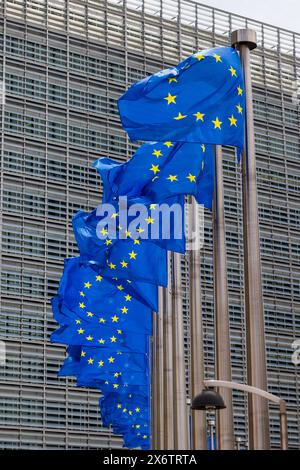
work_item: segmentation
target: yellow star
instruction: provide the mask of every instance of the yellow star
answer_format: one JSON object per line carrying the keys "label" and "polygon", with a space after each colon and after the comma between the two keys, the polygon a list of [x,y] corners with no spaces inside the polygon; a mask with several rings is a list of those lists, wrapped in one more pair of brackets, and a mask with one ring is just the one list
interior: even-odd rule
{"label": "yellow star", "polygon": [[133,251],[132,251],[129,253],[130,259],[136,259],[137,253]]}
{"label": "yellow star", "polygon": [[155,210],[156,208],[156,204],[152,204],[154,203],[150,204],[149,208],[151,209],[149,210]]}
{"label": "yellow star", "polygon": [[177,79],[174,77],[172,77],[168,79],[169,83],[176,82],[177,82]]}
{"label": "yellow star", "polygon": [[168,148],[173,146],[172,142],[168,141],[164,142],[164,145],[168,147]]}
{"label": "yellow star", "polygon": [[105,243],[107,246],[112,244],[112,240],[108,239],[107,240],[106,238]]}
{"label": "yellow star", "polygon": [[113,270],[114,269],[116,269],[116,265],[111,262],[108,264],[109,268]]}
{"label": "yellow star", "polygon": [[178,175],[169,175],[169,177],[167,178],[170,182],[177,181],[178,181],[177,176]]}
{"label": "yellow star", "polygon": [[75,322],[76,324],[80,324],[82,322],[78,319],[76,319]]}
{"label": "yellow star", "polygon": [[132,297],[128,294],[125,296],[125,300],[127,301],[131,301]]}
{"label": "yellow star", "polygon": [[139,227],[138,229],[137,227],[137,232],[140,233],[144,232],[145,230],[143,228]]}
{"label": "yellow star", "polygon": [[121,310],[122,313],[128,313],[128,308],[127,307],[123,307]]}
{"label": "yellow star", "polygon": [[159,150],[154,149],[153,153],[151,154],[157,157],[158,158],[161,156],[163,156],[161,151]]}
{"label": "yellow star", "polygon": [[122,408],[122,405],[121,404],[117,404],[117,408],[120,408],[118,409]]}
{"label": "yellow star", "polygon": [[107,321],[103,318],[100,318],[99,321],[99,323],[104,323]]}
{"label": "yellow star", "polygon": [[84,333],[84,329],[82,328],[81,328],[77,330],[78,332],[78,334],[83,334]]}
{"label": "yellow star", "polygon": [[110,340],[112,343],[116,342],[117,338],[113,336],[111,338],[110,336]]}
{"label": "yellow star", "polygon": [[215,53],[213,55],[216,60],[216,62],[222,62],[221,57]]}
{"label": "yellow star", "polygon": [[222,122],[220,121],[219,120],[217,116],[216,119],[212,121],[215,127],[213,128],[216,129],[221,129],[221,126]]}
{"label": "yellow star", "polygon": [[112,219],[116,218],[119,214],[117,213],[113,213],[111,216]]}
{"label": "yellow star", "polygon": [[153,224],[154,222],[154,218],[153,218],[149,216],[149,217],[144,220],[148,223],[146,224]]}
{"label": "yellow star", "polygon": [[85,297],[84,291],[83,293],[81,290],[80,295],[81,297]]}
{"label": "yellow star", "polygon": [[102,276],[101,275],[97,275],[96,277],[96,281],[100,282],[102,280]]}
{"label": "yellow star", "polygon": [[102,360],[101,359],[98,363],[99,367],[102,367],[104,365],[104,361]]}
{"label": "yellow star", "polygon": [[104,228],[102,228],[100,232],[102,235],[107,235],[108,234],[108,230]]}
{"label": "yellow star", "polygon": [[136,239],[134,239],[134,245],[140,245],[140,240]]}
{"label": "yellow star", "polygon": [[140,408],[137,407],[135,410],[137,414],[138,413],[140,412]]}
{"label": "yellow star", "polygon": [[83,351],[81,353],[81,357],[85,357],[86,353],[87,352]]}
{"label": "yellow star", "polygon": [[199,61],[204,60],[205,56],[200,53],[196,53],[195,55],[194,53],[194,57],[198,59]]}
{"label": "yellow star", "polygon": [[238,110],[239,115],[240,114],[242,114],[243,110],[242,106],[239,104],[236,106]]}
{"label": "yellow star", "polygon": [[159,165],[153,165],[153,163],[150,169],[151,172],[152,170],[155,175],[156,175],[157,172],[160,172]]}
{"label": "yellow star", "polygon": [[84,307],[85,309],[85,305],[82,301],[80,304],[79,302],[79,307],[83,309]]}
{"label": "yellow star", "polygon": [[107,385],[110,383],[106,380],[105,383]]}
{"label": "yellow star", "polygon": [[123,268],[127,268],[128,267],[128,263],[126,262],[124,261],[126,260],[122,260],[120,263],[122,267]]}
{"label": "yellow star", "polygon": [[239,86],[237,87],[238,95],[241,96],[243,95],[243,89]]}
{"label": "yellow star", "polygon": [[127,230],[126,229],[125,234],[126,238],[131,237],[131,232]]}
{"label": "yellow star", "polygon": [[189,175],[185,178],[189,179],[190,182],[196,182],[196,176],[191,174],[190,172]]}
{"label": "yellow star", "polygon": [[120,374],[117,372],[115,374],[114,372],[114,377],[118,378]]}
{"label": "yellow star", "polygon": [[143,439],[147,439],[148,436],[147,435],[143,435]]}
{"label": "yellow star", "polygon": [[122,330],[118,329],[117,328],[117,333],[120,334],[122,334]]}
{"label": "yellow star", "polygon": [[98,340],[99,344],[105,344],[105,340],[102,338]]}
{"label": "yellow star", "polygon": [[128,410],[128,414],[131,415],[134,413],[130,410],[129,412]]}
{"label": "yellow star", "polygon": [[108,358],[109,363],[114,363],[114,359],[115,360],[113,357],[109,357],[111,358]]}
{"label": "yellow star", "polygon": [[112,322],[118,322],[119,318],[119,316],[118,318],[115,314],[113,317],[111,317]]}
{"label": "yellow star", "polygon": [[206,148],[204,144],[201,144],[201,148],[204,153],[206,149]]}
{"label": "yellow star", "polygon": [[94,338],[90,335],[86,337],[87,342],[88,341],[92,341],[93,339]]}
{"label": "yellow star", "polygon": [[91,287],[91,283],[90,282],[86,282],[84,285],[85,288],[89,289]]}
{"label": "yellow star", "polygon": [[113,384],[113,388],[116,389],[120,388],[119,387],[119,384]]}
{"label": "yellow star", "polygon": [[91,312],[87,312],[87,316],[89,317],[93,317],[93,313]]}
{"label": "yellow star", "polygon": [[94,360],[93,358],[89,358],[88,360],[88,364],[93,364]]}
{"label": "yellow star", "polygon": [[167,102],[168,105],[172,103],[175,104],[176,104],[176,99],[177,95],[172,95],[169,93],[168,92],[168,96],[164,98]]}
{"label": "yellow star", "polygon": [[236,71],[231,65],[229,69],[227,69],[231,72],[232,78],[233,76],[237,77]]}
{"label": "yellow star", "polygon": [[121,285],[117,285],[117,289],[120,290],[124,290],[124,289],[123,285],[119,284]]}
{"label": "yellow star", "polygon": [[204,121],[203,116],[204,118],[205,114],[198,112],[194,114],[192,114],[196,117],[196,121],[201,120],[202,122]]}
{"label": "yellow star", "polygon": [[237,127],[237,123],[236,125],[237,120],[232,114],[231,117],[228,118],[230,122],[230,126],[234,126]]}
{"label": "yellow star", "polygon": [[179,112],[177,116],[173,118],[176,120],[181,120],[187,117],[187,115],[183,115]]}

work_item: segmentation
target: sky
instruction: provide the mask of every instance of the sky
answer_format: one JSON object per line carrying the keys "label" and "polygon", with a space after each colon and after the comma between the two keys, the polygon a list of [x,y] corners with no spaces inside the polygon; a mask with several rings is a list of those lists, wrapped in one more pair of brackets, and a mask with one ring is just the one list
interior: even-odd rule
{"label": "sky", "polygon": [[225,11],[238,14],[244,16],[276,26],[300,33],[300,0],[196,0],[200,3],[218,8]]}

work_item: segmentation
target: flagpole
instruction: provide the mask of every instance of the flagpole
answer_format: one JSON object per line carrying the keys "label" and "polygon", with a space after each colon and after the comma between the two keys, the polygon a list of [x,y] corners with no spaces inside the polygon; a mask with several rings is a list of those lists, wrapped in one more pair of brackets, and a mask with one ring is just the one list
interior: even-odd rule
{"label": "flagpole", "polygon": [[[204,387],[204,363],[203,340],[202,313],[201,286],[201,258],[200,249],[196,246],[190,247],[189,260],[189,275],[190,285],[189,290],[190,314],[191,348],[191,399],[199,394]],[[191,433],[192,443],[191,448],[197,450],[203,450],[207,448],[206,441],[206,414],[203,410],[192,413],[191,428]],[[193,197],[188,201],[190,202],[189,223],[189,230],[190,236],[195,233],[197,229],[198,207]]]}
{"label": "flagpole", "polygon": [[163,414],[164,422],[164,449],[169,450],[175,450],[174,419],[174,400],[173,377],[174,373],[173,364],[173,323],[172,312],[173,308],[172,303],[172,280],[170,262],[170,254],[168,254],[168,285],[166,289],[164,289],[164,315],[163,319],[164,323],[163,328],[164,352],[163,370],[164,372],[164,410]]}
{"label": "flagpole", "polygon": [[164,449],[164,419],[163,415],[164,407],[164,341],[163,328],[164,330],[163,320],[165,312],[164,307],[164,295],[163,288],[159,287],[159,311],[157,315],[157,353],[156,368],[157,378],[157,403],[153,403],[157,410],[157,449],[161,450]]}
{"label": "flagpole", "polygon": [[[267,390],[266,354],[265,347],[264,318],[261,273],[261,264],[259,230],[256,172],[256,164],[254,130],[253,105],[251,76],[250,51],[257,47],[256,31],[249,29],[240,29],[231,33],[231,44],[239,50],[244,74],[246,102],[246,118],[245,149],[242,160],[243,206],[244,252],[244,277],[247,355],[247,368],[248,384],[263,390]],[[268,404],[266,399],[250,394],[248,398],[249,449],[268,449],[270,445],[269,430]]]}
{"label": "flagpole", "polygon": [[152,390],[151,399],[151,409],[152,429],[152,433],[151,446],[153,450],[156,450],[158,446],[158,409],[156,405],[158,398],[158,384],[156,371],[157,369],[157,315],[154,311],[152,314],[153,335],[152,333],[152,348],[151,375],[152,379],[151,381],[152,385],[151,390]]}
{"label": "flagpole", "polygon": [[[222,148],[219,144],[214,146],[215,170],[215,179],[213,221],[214,283],[215,336],[215,348],[216,376],[218,380],[222,380],[231,381],[230,333],[227,273],[226,244],[224,198],[223,176],[222,159]],[[223,450],[234,450],[234,444],[233,416],[232,399],[232,390],[221,387],[220,392],[226,405],[225,409],[218,413],[216,422],[217,432],[218,449]]]}
{"label": "flagpole", "polygon": [[184,450],[189,449],[188,428],[187,405],[186,385],[185,374],[184,340],[183,310],[182,299],[182,288],[181,265],[181,255],[177,253],[171,253],[172,265],[172,273],[173,281],[172,285],[173,315],[173,338],[174,380],[174,410],[175,448],[178,450]]}

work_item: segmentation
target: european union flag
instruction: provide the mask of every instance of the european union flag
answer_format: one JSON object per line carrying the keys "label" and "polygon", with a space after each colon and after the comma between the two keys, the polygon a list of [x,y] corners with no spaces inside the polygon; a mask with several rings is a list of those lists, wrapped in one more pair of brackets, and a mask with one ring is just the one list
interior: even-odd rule
{"label": "european union flag", "polygon": [[139,245],[134,242],[140,240],[118,240],[111,248],[107,250],[107,255],[106,264],[102,269],[103,274],[109,278],[117,277],[119,279],[133,279],[144,282],[152,283],[156,285],[167,286],[167,252],[156,244],[149,240],[145,241],[140,241]]}
{"label": "european union flag", "polygon": [[[145,241],[149,240],[164,249],[184,253],[185,249],[184,224],[184,198],[183,194],[178,194],[163,201],[163,208],[157,207],[157,204],[151,203],[149,197],[121,198],[114,202],[115,211],[108,215],[106,207],[101,205],[90,213],[80,211],[73,217],[73,230],[82,259],[89,259],[92,253],[100,266],[104,264],[106,249],[110,247],[118,240],[124,240],[128,238],[134,239],[137,245],[140,238]],[[159,214],[159,218],[155,217],[156,212]]]}
{"label": "european union flag", "polygon": [[133,85],[118,101],[119,110],[121,121],[131,140],[185,142],[197,142],[208,144],[232,145],[242,149],[244,142],[244,122],[245,100],[244,85],[241,65],[238,53],[234,48],[222,47],[200,51],[190,56],[175,67],[163,70]]}
{"label": "european union flag", "polygon": [[112,327],[119,325],[121,329],[138,333],[145,334],[152,334],[152,327],[151,308],[140,302],[133,295],[126,293],[126,288],[130,283],[117,280],[110,281],[89,267],[82,265],[79,258],[70,258],[65,261],[64,272],[60,284],[58,294],[52,301],[52,305],[54,316],[60,323],[62,316],[74,316],[75,320],[88,322],[95,327],[95,325],[108,325]]}
{"label": "european union flag", "polygon": [[160,203],[168,201],[172,197],[180,195],[194,195],[198,203],[203,204],[211,210],[214,187],[214,161],[213,146],[196,143],[151,142],[143,145],[139,148],[129,161],[121,164],[107,158],[101,158],[93,162],[103,181],[103,202],[113,202],[120,196],[126,195],[132,199],[139,197],[147,198],[153,203]]}

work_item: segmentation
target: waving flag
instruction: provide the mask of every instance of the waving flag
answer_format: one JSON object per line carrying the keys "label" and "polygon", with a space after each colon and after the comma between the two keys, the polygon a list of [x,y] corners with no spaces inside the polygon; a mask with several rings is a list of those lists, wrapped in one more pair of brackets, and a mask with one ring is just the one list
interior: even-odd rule
{"label": "waving flag", "polygon": [[125,92],[118,102],[121,121],[131,140],[185,142],[198,142],[206,144],[232,145],[243,149],[244,137],[244,118],[245,104],[243,76],[239,56],[234,48],[222,47],[202,51],[190,56],[175,67],[163,70],[135,84]]}
{"label": "waving flag", "polygon": [[140,147],[129,161],[122,163],[117,163],[107,158],[101,158],[93,162],[103,181],[103,202],[109,202],[114,201],[120,196],[126,195],[132,199],[139,197],[143,197],[154,203],[161,203],[169,201],[172,197],[180,195],[194,195],[198,203],[203,204],[206,208],[211,209],[214,189],[214,161],[213,146],[195,143],[151,142]]}
{"label": "waving flag", "polygon": [[[209,209],[212,209],[212,202],[214,186],[214,162],[213,147],[209,145],[188,143],[174,143],[169,142],[161,143],[157,142],[142,145],[127,163],[118,163],[106,158],[100,158],[93,164],[103,179],[104,202],[109,202],[124,194],[132,198],[140,196],[144,197],[153,203],[167,201],[171,196],[187,194],[194,195],[197,201]],[[164,147],[166,143],[169,147]]]}
{"label": "waving flag", "polygon": [[82,265],[79,258],[70,258],[65,261],[65,268],[62,276],[58,293],[58,297],[53,299],[52,304],[54,316],[60,324],[63,324],[60,318],[73,315],[75,320],[88,322],[95,327],[95,325],[107,325],[111,327],[118,325],[123,329],[126,326],[127,331],[146,334],[151,334],[152,330],[151,309],[126,292],[126,286],[129,283],[116,280],[110,280],[99,274],[89,267]]}
{"label": "waving flag", "polygon": [[[79,211],[73,218],[73,229],[80,253],[82,259],[89,259],[92,252],[99,266],[103,266],[105,262],[105,252],[114,245],[117,240],[134,239],[137,246],[140,242],[140,238],[144,241],[149,240],[163,249],[183,253],[185,252],[184,215],[184,198],[183,193],[175,196],[170,195],[159,207],[157,204],[150,203],[149,197],[126,198],[126,206],[123,198],[114,197],[114,210],[109,217],[106,210],[101,205],[90,213]],[[164,216],[163,223],[160,222]]]}

